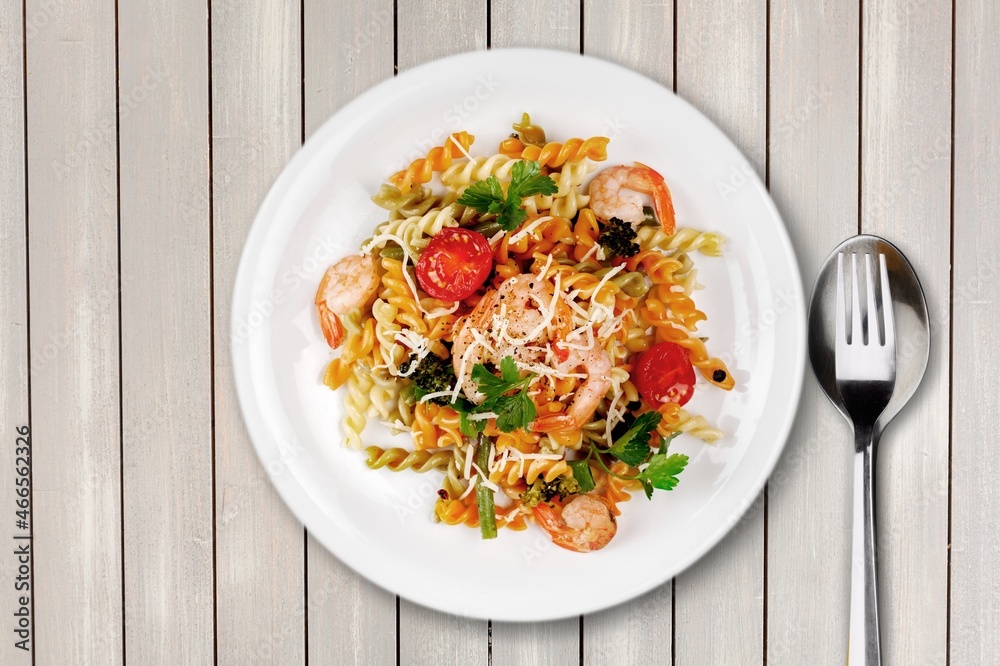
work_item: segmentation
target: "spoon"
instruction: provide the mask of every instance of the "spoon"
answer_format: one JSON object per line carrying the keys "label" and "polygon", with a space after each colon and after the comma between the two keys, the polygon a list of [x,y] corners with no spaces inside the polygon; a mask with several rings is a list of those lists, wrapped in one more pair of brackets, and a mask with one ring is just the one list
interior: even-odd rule
{"label": "spoon", "polygon": [[[868,488],[855,487],[855,553],[859,552],[859,537],[872,539],[861,558],[853,557],[851,620],[851,636],[854,641],[849,647],[849,662],[873,665],[880,663],[875,586],[874,516],[868,517],[874,505],[874,474],[877,444],[884,429],[911,397],[922,379],[928,361],[930,336],[927,307],[919,281],[908,260],[894,245],[877,236],[859,235],[844,241],[828,257],[818,276],[809,310],[809,351],[814,373],[827,396],[842,415],[854,426],[838,387],[836,372],[836,307],[843,294],[838,294],[838,256],[884,256],[895,322],[896,368],[892,396],[872,427],[868,472],[862,479],[855,475],[855,485],[867,484]],[[855,600],[853,589],[861,578],[865,581],[867,604]],[[869,518],[866,525],[860,525],[862,516]]]}

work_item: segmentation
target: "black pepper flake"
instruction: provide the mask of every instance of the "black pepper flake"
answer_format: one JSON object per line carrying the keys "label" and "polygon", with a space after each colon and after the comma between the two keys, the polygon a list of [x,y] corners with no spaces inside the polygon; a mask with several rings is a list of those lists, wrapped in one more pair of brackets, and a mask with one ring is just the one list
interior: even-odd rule
{"label": "black pepper flake", "polygon": [[712,378],[714,382],[720,383],[726,380],[727,374],[724,370],[718,369],[713,372]]}
{"label": "black pepper flake", "polygon": [[445,489],[441,488],[442,489],[438,489],[437,494],[439,498],[443,500],[447,500],[449,499],[449,495],[447,491]]}

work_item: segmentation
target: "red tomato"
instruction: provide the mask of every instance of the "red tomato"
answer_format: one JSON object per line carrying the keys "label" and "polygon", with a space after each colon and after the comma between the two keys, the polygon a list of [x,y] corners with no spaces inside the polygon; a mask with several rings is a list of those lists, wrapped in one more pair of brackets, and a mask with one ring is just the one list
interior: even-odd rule
{"label": "red tomato", "polygon": [[688,351],[679,345],[672,342],[663,342],[655,345],[642,354],[634,370],[635,381],[638,389],[643,398],[656,406],[665,402],[674,402],[680,405],[687,403],[693,395],[695,380],[694,370],[690,362]]}
{"label": "red tomato", "polygon": [[431,296],[438,299],[453,301],[464,299],[471,295],[485,282],[492,268],[492,251],[486,238],[480,233],[462,228],[443,228],[427,245],[416,264],[416,275],[421,287]]}

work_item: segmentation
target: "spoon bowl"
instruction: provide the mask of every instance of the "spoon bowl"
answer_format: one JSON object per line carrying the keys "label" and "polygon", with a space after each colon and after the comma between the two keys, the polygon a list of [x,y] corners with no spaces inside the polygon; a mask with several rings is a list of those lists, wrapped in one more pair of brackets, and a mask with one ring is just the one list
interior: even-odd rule
{"label": "spoon bowl", "polygon": [[840,253],[847,255],[853,253],[885,256],[894,307],[897,346],[896,357],[896,378],[892,397],[876,423],[875,434],[879,435],[913,395],[925,373],[930,351],[930,333],[928,313],[923,291],[915,272],[906,257],[889,241],[873,235],[859,235],[843,241],[829,256],[818,275],[809,310],[809,354],[816,378],[830,400],[845,418],[850,421],[837,387],[835,372],[835,307],[837,300],[837,258]]}

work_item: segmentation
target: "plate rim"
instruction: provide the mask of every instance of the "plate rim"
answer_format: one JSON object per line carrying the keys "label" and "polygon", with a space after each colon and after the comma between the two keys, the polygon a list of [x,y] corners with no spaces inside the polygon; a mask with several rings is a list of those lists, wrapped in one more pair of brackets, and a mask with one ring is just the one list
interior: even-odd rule
{"label": "plate rim", "polygon": [[651,575],[638,585],[620,587],[621,592],[569,611],[551,613],[533,604],[517,615],[501,612],[482,612],[474,608],[459,609],[442,601],[443,595],[430,599],[392,588],[366,574],[336,551],[330,537],[312,528],[325,519],[323,512],[303,486],[290,474],[270,475],[268,444],[276,448],[264,418],[250,409],[259,403],[250,370],[249,344],[234,344],[238,336],[238,328],[246,319],[252,294],[253,268],[250,255],[261,246],[281,201],[304,168],[337,129],[337,120],[397,87],[402,87],[432,71],[464,60],[502,61],[506,58],[531,57],[580,62],[616,69],[622,75],[662,89],[710,125],[733,151],[749,164],[745,154],[714,121],[666,86],[628,67],[590,55],[539,48],[495,48],[490,50],[464,52],[424,63],[383,81],[363,92],[335,112],[300,146],[286,163],[263,199],[246,236],[234,280],[230,305],[230,360],[240,410],[249,438],[270,482],[289,510],[331,555],[358,575],[380,588],[423,607],[462,617],[500,621],[553,621],[612,608],[647,593],[687,570],[714,548],[738,525],[759,496],[783,454],[801,405],[806,363],[807,326],[802,275],[786,224],[769,192],[753,168],[747,176],[761,193],[765,209],[776,223],[775,228],[789,273],[789,281],[793,292],[794,342],[800,353],[794,355],[792,371],[793,386],[788,387],[788,404],[783,421],[776,430],[775,444],[751,484],[739,508],[686,557],[663,574]]}

